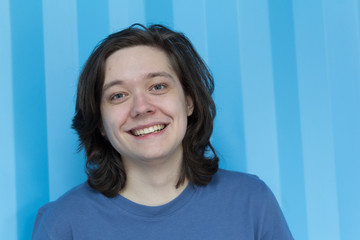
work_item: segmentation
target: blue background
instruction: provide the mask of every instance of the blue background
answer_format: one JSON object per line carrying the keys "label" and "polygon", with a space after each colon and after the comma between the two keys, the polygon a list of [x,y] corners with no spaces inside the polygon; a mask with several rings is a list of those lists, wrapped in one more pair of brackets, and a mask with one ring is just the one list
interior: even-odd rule
{"label": "blue background", "polygon": [[216,80],[215,99],[218,111],[212,141],[222,157],[221,164],[223,168],[253,173],[265,180],[274,192],[285,214],[295,239],[356,239],[360,234],[360,189],[359,185],[360,152],[360,0],[230,0],[226,1],[206,0],[110,0],[106,1],[84,0],[40,1],[0,0],[0,146],[1,150],[0,187],[0,239],[29,239],[37,210],[42,205],[57,198],[70,188],[85,180],[83,153],[77,153],[77,137],[70,128],[74,107],[77,78],[86,59],[95,45],[108,34],[138,22],[145,24],[161,23],[186,34],[209,66]]}

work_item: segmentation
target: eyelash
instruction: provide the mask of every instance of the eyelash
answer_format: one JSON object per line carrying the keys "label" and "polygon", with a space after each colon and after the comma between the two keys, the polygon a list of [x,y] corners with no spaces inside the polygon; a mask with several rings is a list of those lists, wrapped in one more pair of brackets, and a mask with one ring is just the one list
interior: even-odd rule
{"label": "eyelash", "polygon": [[[151,87],[151,90],[157,91],[161,91],[165,89],[167,86],[167,85],[163,83],[158,83],[160,84],[156,84]],[[161,87],[161,89],[154,89],[158,87]]]}
{"label": "eyelash", "polygon": [[[117,93],[115,94],[110,97],[110,101],[116,101],[125,97],[125,94],[123,93]],[[120,95],[122,96],[119,96]]]}
{"label": "eyelash", "polygon": [[[150,91],[155,91],[156,93],[160,93],[160,94],[167,88],[167,84],[163,83],[157,83],[159,84],[154,84],[150,89]],[[110,100],[111,102],[115,102],[122,101],[125,96],[126,98],[126,94],[121,92],[119,93],[117,93],[110,96]]]}

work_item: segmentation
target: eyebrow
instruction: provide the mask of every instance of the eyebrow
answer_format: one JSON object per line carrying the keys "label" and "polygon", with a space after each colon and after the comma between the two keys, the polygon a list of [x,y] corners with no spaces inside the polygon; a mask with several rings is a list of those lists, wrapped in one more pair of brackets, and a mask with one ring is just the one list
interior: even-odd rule
{"label": "eyebrow", "polygon": [[116,85],[122,85],[124,82],[121,80],[115,80],[113,81],[112,81],[106,84],[104,84],[103,89],[103,93],[108,89]]}
{"label": "eyebrow", "polygon": [[[157,77],[163,77],[168,78],[173,81],[175,81],[174,77],[170,74],[166,72],[151,72],[147,74],[142,78],[145,79],[151,79]],[[116,85],[123,85],[124,83],[124,81],[122,80],[115,80],[103,85],[103,90],[102,88],[103,93],[108,89]]]}
{"label": "eyebrow", "polygon": [[174,77],[170,74],[166,72],[153,72],[149,73],[145,75],[145,79],[149,79],[157,77],[165,77],[170,79],[174,81]]}

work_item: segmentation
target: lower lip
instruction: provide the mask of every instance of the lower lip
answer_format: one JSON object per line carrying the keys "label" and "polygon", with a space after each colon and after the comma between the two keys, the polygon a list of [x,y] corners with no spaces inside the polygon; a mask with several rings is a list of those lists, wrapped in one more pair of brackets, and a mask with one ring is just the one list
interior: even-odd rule
{"label": "lower lip", "polygon": [[166,127],[161,130],[162,131],[147,134],[142,136],[138,136],[132,135],[135,139],[142,140],[143,140],[154,137],[154,136],[158,136],[164,133],[167,128],[167,126],[164,126]]}

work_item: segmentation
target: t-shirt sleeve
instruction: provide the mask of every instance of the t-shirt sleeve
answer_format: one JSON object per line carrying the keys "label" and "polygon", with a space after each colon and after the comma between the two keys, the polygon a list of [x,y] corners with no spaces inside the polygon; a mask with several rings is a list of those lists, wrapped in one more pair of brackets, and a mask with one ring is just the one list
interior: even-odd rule
{"label": "t-shirt sleeve", "polygon": [[39,209],[35,222],[32,235],[32,240],[69,240],[73,239],[72,234],[71,228],[69,222],[65,221],[60,214],[56,212],[56,209],[52,209],[51,203],[46,205]]}
{"label": "t-shirt sleeve", "polygon": [[261,240],[270,240],[274,239],[279,240],[290,240],[294,239],[290,231],[287,223],[282,212],[278,203],[274,195],[270,189],[264,183],[263,188],[264,188],[262,192],[263,196],[263,209],[262,220],[259,227],[260,231],[259,235]]}

